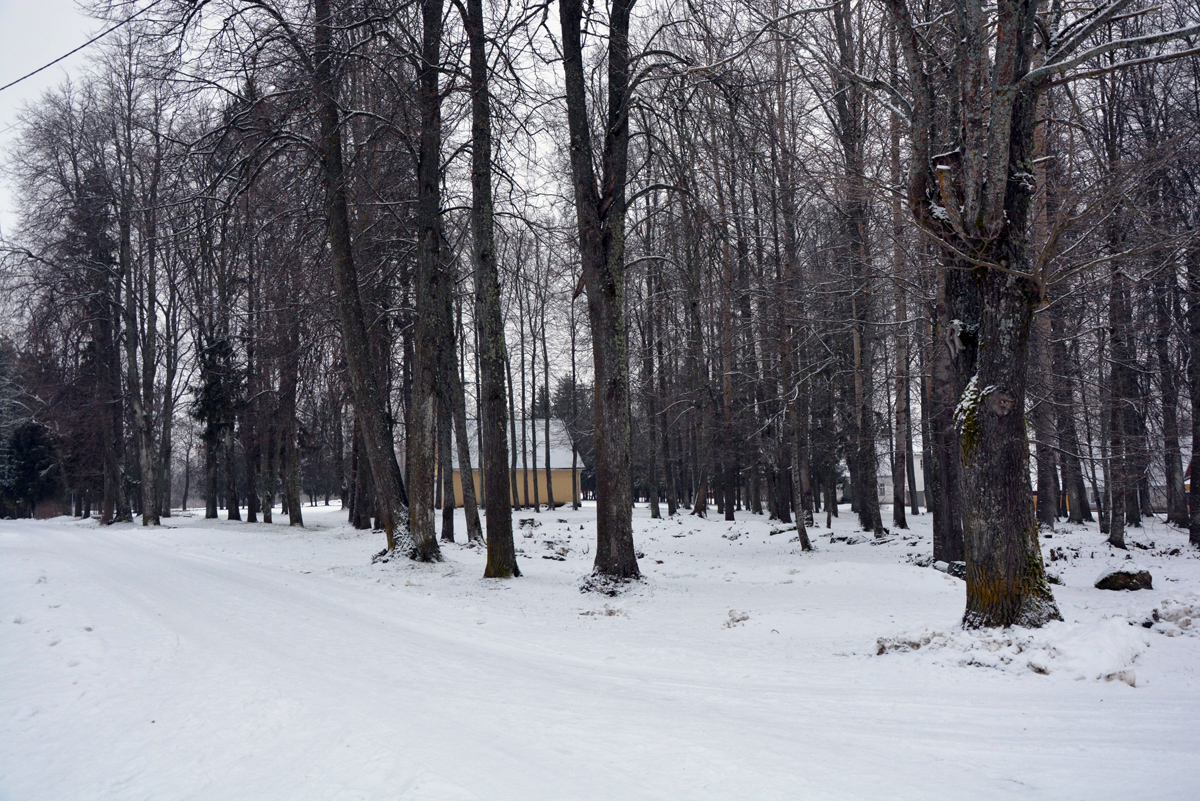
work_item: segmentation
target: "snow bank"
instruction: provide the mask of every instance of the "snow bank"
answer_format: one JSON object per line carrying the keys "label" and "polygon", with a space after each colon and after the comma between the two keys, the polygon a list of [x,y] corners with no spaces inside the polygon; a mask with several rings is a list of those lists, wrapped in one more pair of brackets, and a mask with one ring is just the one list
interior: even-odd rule
{"label": "snow bank", "polygon": [[1112,617],[1093,623],[1075,623],[1051,622],[1041,629],[1011,628],[992,630],[925,631],[919,634],[878,639],[877,655],[906,653],[933,664],[984,667],[1017,673],[1055,674],[1080,680],[1119,680],[1136,687],[1135,663],[1150,644],[1145,629],[1122,617]]}
{"label": "snow bank", "polygon": [[1189,593],[1183,597],[1173,596],[1165,599],[1140,623],[1144,628],[1169,637],[1185,635],[1200,637],[1200,595]]}

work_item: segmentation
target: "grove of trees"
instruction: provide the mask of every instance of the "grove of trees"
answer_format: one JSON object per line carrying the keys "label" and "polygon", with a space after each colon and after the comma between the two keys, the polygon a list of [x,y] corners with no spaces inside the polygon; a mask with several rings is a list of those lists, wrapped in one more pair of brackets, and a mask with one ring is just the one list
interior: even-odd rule
{"label": "grove of trees", "polygon": [[467,542],[487,546],[486,577],[520,576],[511,522],[518,478],[550,465],[550,417],[564,425],[597,511],[595,573],[608,582],[639,577],[632,504],[643,500],[654,516],[763,514],[795,527],[801,549],[847,496],[861,529],[880,536],[930,512],[934,559],[966,562],[966,626],[1039,625],[1059,616],[1041,560],[1039,527],[1094,521],[1115,548],[1149,515],[1163,515],[1200,547],[1200,490],[1184,476],[1200,432],[1200,8],[1188,0],[830,0],[607,0],[451,0],[95,0],[89,7],[114,30],[93,48],[88,66],[26,108],[2,170],[19,195],[19,225],[0,241],[5,335],[0,350],[0,510],[19,517],[51,502],[78,516],[155,525],[197,497],[210,518],[303,524],[304,504],[340,499],[355,526],[383,531],[381,558],[436,561],[453,532],[450,467],[482,456],[480,487],[465,487]]}

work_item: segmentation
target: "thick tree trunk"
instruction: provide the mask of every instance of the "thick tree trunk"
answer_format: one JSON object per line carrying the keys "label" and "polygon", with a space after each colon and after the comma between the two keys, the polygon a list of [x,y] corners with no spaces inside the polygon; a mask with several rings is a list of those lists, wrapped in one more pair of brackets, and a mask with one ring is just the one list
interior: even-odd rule
{"label": "thick tree trunk", "polygon": [[206,519],[218,519],[218,513],[218,441],[216,433],[204,436],[205,476],[205,483]]}
{"label": "thick tree trunk", "polygon": [[[976,373],[964,393],[959,414],[964,473],[969,501],[964,508],[964,534],[967,569],[967,605],[963,624],[969,628],[1016,625],[1038,627],[1049,620],[1061,618],[1045,578],[1028,474],[1029,456],[1024,408],[1029,361],[1029,343],[1034,307],[1039,302],[1038,291],[1027,279],[994,269],[987,272],[981,287],[980,343]],[[1024,265],[1019,253],[1000,251],[994,258],[1005,256],[1008,263]]]}
{"label": "thick tree trunk", "polygon": [[954,411],[968,378],[974,373],[978,346],[979,294],[973,280],[950,257],[942,257],[937,302],[935,307],[929,397],[931,409],[929,417],[931,462],[926,469],[926,491],[932,495],[930,506],[934,516],[933,546],[935,559],[949,562],[964,560],[963,529],[964,502],[961,452],[954,420]]}
{"label": "thick tree trunk", "polygon": [[[893,488],[893,525],[898,529],[908,529],[905,511],[905,478],[910,457],[909,382],[908,378],[909,348],[906,293],[903,283],[903,274],[905,262],[902,239],[903,231],[899,202],[893,204],[892,220],[893,248],[893,290],[895,294],[895,411],[894,446],[892,470]],[[899,121],[893,114],[891,153],[892,185],[899,185]]]}
{"label": "thick tree trunk", "polygon": [[436,468],[435,420],[441,360],[439,352],[441,282],[449,280],[441,263],[442,241],[440,197],[441,97],[439,90],[439,75],[443,4],[441,0],[421,0],[422,44],[419,90],[421,120],[418,151],[416,220],[417,228],[414,340],[414,365],[406,456],[409,476],[411,528],[418,559],[425,561],[439,560],[434,511],[434,487]]}
{"label": "thick tree trunk", "polygon": [[[443,397],[438,405],[437,425],[438,461],[441,484],[442,529],[440,535],[440,541],[452,543],[455,541],[454,528],[454,510],[456,506],[453,482],[452,447],[452,416],[445,404],[449,399]],[[470,479],[469,475],[462,474],[463,487]]]}
{"label": "thick tree trunk", "polygon": [[282,443],[283,475],[283,485],[289,521],[289,525],[303,527],[302,504],[298,447],[296,441],[296,426],[293,413],[292,422],[285,422],[284,438]]}
{"label": "thick tree trunk", "polygon": [[[470,45],[470,81],[472,97],[472,207],[471,217],[480,385],[481,489],[486,502],[487,546],[488,552],[484,575],[488,578],[519,576],[512,530],[512,500],[508,454],[505,376],[507,355],[494,244],[494,224],[491,179],[491,133],[487,59],[482,0],[467,0],[467,17],[465,25]],[[460,435],[460,465],[466,442],[464,430]]]}
{"label": "thick tree trunk", "polygon": [[[100,395],[104,408],[101,417],[104,466],[103,488],[104,494],[102,520],[105,524],[132,520],[132,516],[123,467],[125,460],[124,437],[123,404],[119,374],[119,363],[112,325],[101,325],[102,341],[99,347],[102,353],[99,367],[101,390]],[[215,518],[215,484],[214,480],[214,514]]]}
{"label": "thick tree trunk", "polygon": [[374,498],[374,484],[369,460],[365,457],[365,447],[363,443],[361,430],[356,421],[353,458],[355,463],[354,478],[354,501],[349,520],[356,529],[364,530],[372,527],[372,518],[376,516]]}
{"label": "thick tree trunk", "polygon": [[594,170],[581,31],[583,9],[580,0],[561,0],[560,13],[570,150],[584,283],[586,287],[593,347],[597,506],[596,574],[631,579],[639,576],[632,531],[629,384],[625,306],[625,192],[629,130],[630,57],[628,35],[632,0],[613,0],[609,16],[607,112],[604,140],[602,181],[597,182]]}
{"label": "thick tree trunk", "polygon": [[[1038,83],[1028,82],[1038,2],[1000,3],[995,27],[984,22],[991,18],[963,8],[952,12],[960,35],[954,55],[958,85],[952,88],[950,132],[958,147],[941,157],[932,155],[937,125],[931,63],[905,0],[888,0],[907,66],[912,96],[912,155],[908,199],[918,223],[943,235],[951,244],[944,258],[949,265],[935,330],[934,387],[955,377],[945,349],[960,350],[971,319],[940,307],[971,298],[973,293],[956,291],[950,280],[956,275],[978,288],[978,350],[971,378],[954,408],[962,456],[964,499],[962,514],[966,562],[967,602],[963,622],[967,628],[1020,625],[1035,627],[1061,617],[1045,578],[1029,476],[1029,455],[1025,408],[1033,311],[1044,300],[1041,269],[1029,256],[1030,206],[1035,183],[1027,178],[1034,165]],[[949,260],[962,257],[961,270]],[[940,420],[934,431],[947,433]]]}

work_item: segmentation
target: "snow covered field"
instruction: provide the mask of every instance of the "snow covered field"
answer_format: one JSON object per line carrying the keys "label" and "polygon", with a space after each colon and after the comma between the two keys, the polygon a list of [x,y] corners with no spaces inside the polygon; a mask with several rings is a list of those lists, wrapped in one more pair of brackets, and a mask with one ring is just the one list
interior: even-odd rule
{"label": "snow covered field", "polygon": [[[308,529],[174,518],[161,530],[60,520],[0,524],[0,798],[7,799],[761,799],[1200,799],[1200,620],[1190,625],[1188,607],[1200,606],[1200,560],[1182,534],[1159,523],[1131,533],[1133,559],[1153,572],[1154,590],[1121,594],[1091,588],[1101,569],[1124,560],[1092,529],[1061,529],[1042,543],[1065,621],[1038,632],[963,633],[957,629],[965,592],[961,581],[909,561],[929,552],[929,516],[910,518],[914,532],[881,545],[855,541],[853,519],[845,508],[832,533],[814,529],[816,553],[806,554],[764,519],[651,521],[644,507],[634,513],[644,581],[615,598],[579,591],[592,560],[593,510],[515,514],[541,523],[519,539],[524,579],[482,581],[483,551],[448,545],[441,565],[369,564],[382,535],[348,529],[340,509],[304,508]],[[1156,607],[1175,620],[1141,627]]]}

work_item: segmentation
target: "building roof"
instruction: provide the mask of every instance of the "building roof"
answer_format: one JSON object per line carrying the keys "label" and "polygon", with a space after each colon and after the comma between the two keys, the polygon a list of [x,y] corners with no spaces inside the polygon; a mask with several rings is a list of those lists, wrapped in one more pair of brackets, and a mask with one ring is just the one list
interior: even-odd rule
{"label": "building roof", "polygon": [[[520,419],[516,421],[517,443],[509,442],[510,459],[513,452],[517,453],[518,466],[521,466],[521,433],[525,432],[524,442],[529,468],[533,468],[535,459],[532,453],[533,435],[531,424],[536,427],[536,464],[539,469],[545,469],[545,443],[546,419]],[[550,469],[570,469],[572,465],[572,445],[562,420],[551,417],[549,421],[550,431]],[[477,422],[474,418],[466,421],[468,436],[468,443],[472,469],[478,469],[479,465]],[[453,469],[459,468],[456,442],[452,454]],[[510,441],[512,438],[512,422],[506,428]],[[576,465],[582,469],[582,460]]]}

